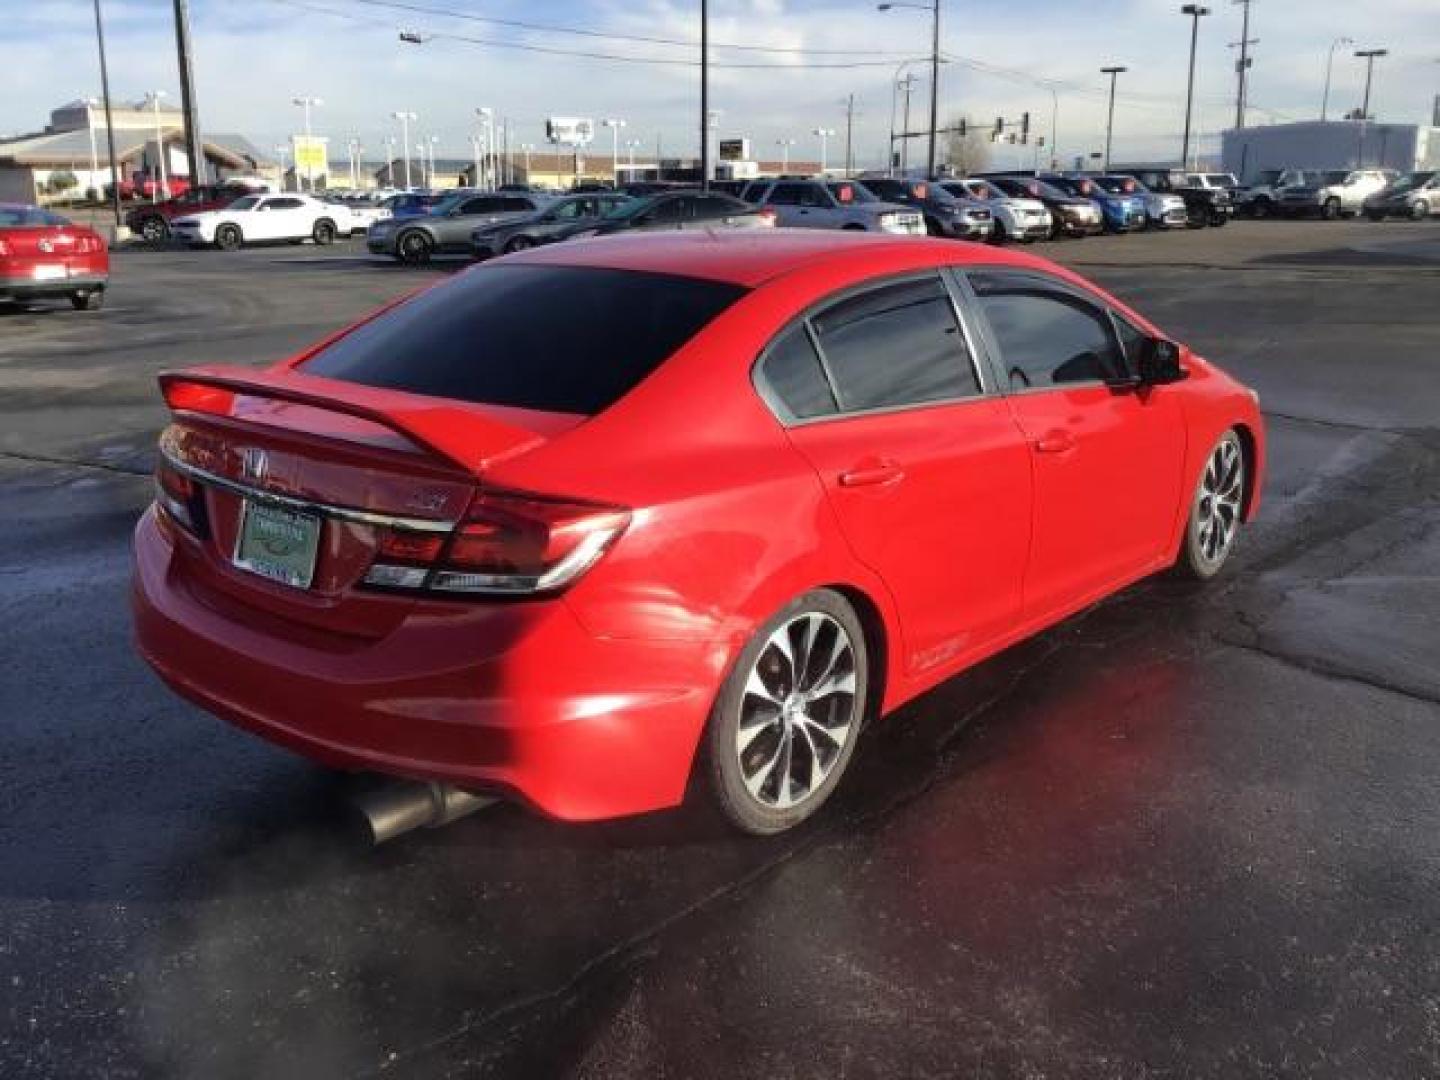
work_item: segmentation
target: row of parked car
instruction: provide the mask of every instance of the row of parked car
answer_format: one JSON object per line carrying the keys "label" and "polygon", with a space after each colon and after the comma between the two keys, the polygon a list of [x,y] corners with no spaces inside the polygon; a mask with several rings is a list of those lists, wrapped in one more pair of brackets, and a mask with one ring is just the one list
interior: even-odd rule
{"label": "row of parked car", "polygon": [[459,190],[434,200],[420,193],[367,231],[369,251],[418,264],[437,254],[468,253],[480,259],[546,243],[625,230],[779,226],[885,232],[898,235],[929,235],[998,243],[1022,243],[1157,228],[1223,226],[1234,211],[1227,188],[1198,186],[1160,171],[1102,175],[995,173],[930,181],[873,176],[844,180],[794,176],[714,183],[709,191],[681,187],[583,191],[562,197],[522,189],[491,192]]}
{"label": "row of parked car", "polygon": [[1255,183],[1239,190],[1237,204],[1242,211],[1258,218],[1274,216],[1317,216],[1331,220],[1361,214],[1377,222],[1396,216],[1419,220],[1440,214],[1440,171],[1430,170],[1401,174],[1389,169],[1312,170],[1276,169],[1262,172]]}

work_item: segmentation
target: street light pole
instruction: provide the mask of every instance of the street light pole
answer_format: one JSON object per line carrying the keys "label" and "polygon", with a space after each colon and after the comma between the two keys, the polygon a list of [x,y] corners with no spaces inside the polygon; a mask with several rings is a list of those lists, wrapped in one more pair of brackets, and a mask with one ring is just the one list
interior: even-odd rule
{"label": "street light pole", "polygon": [[90,174],[87,188],[93,188],[99,193],[100,189],[97,183],[96,175],[98,171],[98,155],[93,123],[93,107],[99,103],[97,99],[92,96],[81,98],[86,107],[87,117],[87,129],[89,137],[90,159]]}
{"label": "street light pole", "polygon": [[811,133],[820,138],[820,175],[824,180],[827,170],[827,160],[828,138],[835,134],[834,129],[817,128]]}
{"label": "street light pole", "polygon": [[701,0],[700,5],[701,28],[700,33],[700,69],[701,75],[700,98],[700,143],[701,189],[708,192],[710,181],[710,117],[708,80],[709,68],[708,0]]}
{"label": "street light pole", "polygon": [[152,203],[160,202],[162,198],[168,197],[168,180],[165,159],[165,150],[159,105],[161,97],[165,96],[165,92],[160,90],[152,90],[149,94],[153,109],[157,150],[157,157],[160,176],[160,182],[158,186],[152,188]]}
{"label": "street light pole", "polygon": [[402,127],[402,141],[404,166],[405,188],[410,189],[412,185],[409,134],[408,128],[410,120],[418,120],[418,114],[411,111],[396,111],[392,113],[392,118],[399,120]]}
{"label": "street light pole", "polygon": [[789,155],[790,147],[795,145],[796,140],[792,139],[781,139],[776,141],[776,145],[782,148],[782,175],[788,175],[789,169]]}
{"label": "street light pole", "polygon": [[615,118],[604,118],[601,125],[608,128],[612,131],[612,184],[618,187],[618,159],[619,137],[620,130],[627,126],[627,120]]}
{"label": "street light pole", "polygon": [[[1366,77],[1364,94],[1360,118],[1360,138],[1357,156],[1357,167],[1363,168],[1365,164],[1365,146],[1366,130],[1370,117],[1369,107],[1371,96],[1374,62],[1376,58],[1388,56],[1388,49],[1379,48],[1356,51],[1354,55],[1366,61]],[[1383,160],[1377,164],[1383,166]]]}
{"label": "street light pole", "polygon": [[1181,9],[1181,14],[1192,17],[1192,33],[1191,37],[1187,91],[1181,167],[1188,168],[1189,159],[1193,102],[1194,78],[1198,37],[1198,24],[1201,17],[1207,16],[1212,12],[1209,8],[1195,4],[1184,4]]}
{"label": "street light pole", "polygon": [[1354,45],[1354,40],[1347,37],[1339,37],[1334,40],[1329,47],[1327,58],[1322,103],[1321,119],[1322,123],[1327,119],[1328,107],[1328,100],[1330,93],[1333,62],[1336,49],[1342,45]]}
{"label": "street light pole", "polygon": [[1248,70],[1252,62],[1249,57],[1249,45],[1253,43],[1249,38],[1249,23],[1251,0],[1232,0],[1232,2],[1241,5],[1243,9],[1242,34],[1239,44],[1240,54],[1237,64],[1238,80],[1235,129],[1245,128],[1248,93]]}
{"label": "street light pole", "polygon": [[524,155],[525,179],[527,187],[531,185],[531,153],[534,149],[534,145],[529,143],[524,143],[520,147]]}
{"label": "street light pole", "polygon": [[481,121],[481,135],[485,141],[485,152],[483,158],[485,176],[483,180],[477,175],[477,185],[487,190],[495,187],[495,166],[494,109],[489,107],[479,107],[474,111]]}
{"label": "street light pole", "polygon": [[205,182],[205,161],[199,128],[198,111],[195,98],[194,81],[190,36],[188,0],[174,0],[174,10],[182,113],[186,142],[187,161],[192,184],[198,184]]}
{"label": "street light pole", "polygon": [[[897,1],[878,4],[877,9],[883,12],[902,7],[907,7],[930,11],[932,15],[931,81],[930,90],[930,114],[927,159],[927,177],[933,177],[936,171],[938,122],[938,92],[940,57],[941,0],[931,0],[926,4]],[[906,122],[906,135],[909,130]]]}
{"label": "street light pole", "polygon": [[1104,158],[1104,169],[1108,173],[1110,167],[1113,125],[1113,117],[1117,75],[1129,71],[1124,65],[1101,68],[1101,73],[1110,75],[1110,86]]}
{"label": "street light pole", "polygon": [[279,179],[281,192],[286,191],[286,174],[288,170],[288,157],[290,150],[289,146],[284,144],[279,144],[273,147],[273,150],[280,155],[280,175]]}

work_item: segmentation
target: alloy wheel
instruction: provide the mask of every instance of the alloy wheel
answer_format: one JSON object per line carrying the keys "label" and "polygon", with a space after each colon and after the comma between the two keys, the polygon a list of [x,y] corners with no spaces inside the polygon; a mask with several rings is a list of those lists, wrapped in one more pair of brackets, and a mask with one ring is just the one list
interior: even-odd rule
{"label": "alloy wheel", "polygon": [[785,810],[804,804],[822,786],[858,729],[859,711],[855,649],[847,631],[833,616],[811,610],[785,622],[772,633],[756,657],[744,689],[734,747],[744,785],[753,799],[767,808]]}
{"label": "alloy wheel", "polygon": [[1219,441],[1206,466],[1197,493],[1198,554],[1209,564],[1216,565],[1224,561],[1235,538],[1240,512],[1243,483],[1243,460],[1239,446],[1232,437]]}

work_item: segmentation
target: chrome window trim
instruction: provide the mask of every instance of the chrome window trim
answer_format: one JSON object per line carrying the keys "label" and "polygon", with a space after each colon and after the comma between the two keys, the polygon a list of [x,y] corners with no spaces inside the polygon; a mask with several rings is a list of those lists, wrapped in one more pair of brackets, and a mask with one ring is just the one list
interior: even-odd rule
{"label": "chrome window trim", "polygon": [[162,448],[161,455],[167,465],[195,479],[251,501],[273,505],[285,509],[316,514],[328,518],[362,524],[429,533],[450,533],[458,523],[450,520],[414,518],[379,513],[314,501],[261,489],[214,473],[181,460]]}

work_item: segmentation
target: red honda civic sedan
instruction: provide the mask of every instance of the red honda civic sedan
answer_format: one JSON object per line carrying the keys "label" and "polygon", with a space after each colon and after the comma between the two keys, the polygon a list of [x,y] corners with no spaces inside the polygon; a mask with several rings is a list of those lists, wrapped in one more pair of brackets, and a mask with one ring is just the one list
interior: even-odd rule
{"label": "red honda civic sedan", "polygon": [[137,526],[133,599],[140,651],[173,689],[232,723],[327,764],[499,793],[568,821],[628,814],[679,804],[692,778],[741,829],[770,834],[807,818],[840,783],[863,725],[979,661],[1147,575],[1172,567],[1202,580],[1218,572],[1258,503],[1265,444],[1256,395],[1081,277],[1038,258],[953,242],[832,232],[772,231],[640,235],[553,246],[484,264],[406,299],[267,371],[209,365],[160,377],[174,419],[161,438],[156,502]]}
{"label": "red honda civic sedan", "polygon": [[76,309],[92,310],[101,308],[109,273],[108,248],[102,237],[92,229],[76,225],[60,215],[29,205],[0,203],[0,300],[22,301],[54,297],[68,298]]}

